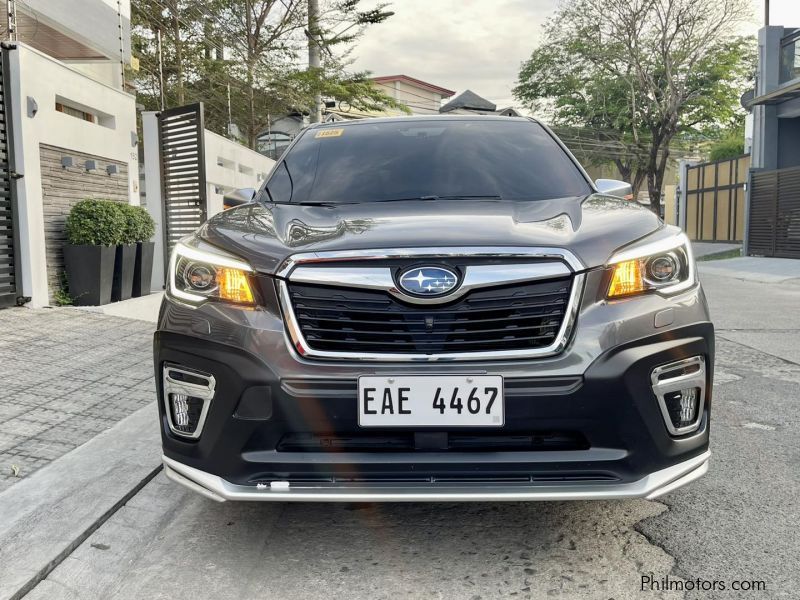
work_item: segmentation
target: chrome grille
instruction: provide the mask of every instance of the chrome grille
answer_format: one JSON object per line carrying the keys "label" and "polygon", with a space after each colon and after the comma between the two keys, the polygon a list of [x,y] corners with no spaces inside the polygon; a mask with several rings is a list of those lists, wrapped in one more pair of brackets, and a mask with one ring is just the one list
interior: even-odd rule
{"label": "chrome grille", "polygon": [[310,348],[318,351],[402,354],[436,354],[532,350],[551,347],[557,338],[568,309],[573,282],[571,275],[560,278],[534,281],[474,290],[450,303],[425,305],[407,303],[381,290],[287,282],[288,293],[299,330]]}

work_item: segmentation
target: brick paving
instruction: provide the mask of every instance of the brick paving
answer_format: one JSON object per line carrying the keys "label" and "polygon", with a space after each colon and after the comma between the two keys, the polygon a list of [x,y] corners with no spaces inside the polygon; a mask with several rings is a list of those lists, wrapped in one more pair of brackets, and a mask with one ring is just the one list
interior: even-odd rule
{"label": "brick paving", "polygon": [[0,492],[47,464],[82,444],[155,399],[152,363],[152,323],[116,317],[70,308],[39,309],[11,308],[0,311]]}

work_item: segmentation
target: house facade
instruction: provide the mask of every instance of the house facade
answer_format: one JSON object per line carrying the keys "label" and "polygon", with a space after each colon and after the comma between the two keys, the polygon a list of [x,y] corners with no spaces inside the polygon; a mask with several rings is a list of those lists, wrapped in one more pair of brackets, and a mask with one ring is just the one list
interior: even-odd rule
{"label": "house facade", "polygon": [[745,247],[748,254],[789,258],[800,258],[800,173],[800,27],[767,26],[760,30],[758,36],[758,65],[755,90],[743,98],[743,104],[751,110],[752,131],[751,168],[747,191],[747,221],[745,225]]}
{"label": "house facade", "polygon": [[[123,67],[130,64],[130,0],[72,0],[66,3],[49,0],[27,0],[23,2],[3,2],[0,8],[0,23],[10,23],[2,49],[3,107],[3,154],[0,186],[4,208],[8,208],[2,261],[13,264],[13,278],[6,274],[0,293],[4,305],[26,303],[37,308],[51,303],[65,280],[63,258],[64,222],[73,204],[85,198],[102,198],[134,204],[139,204],[139,187],[135,97],[126,90]],[[10,20],[5,8],[12,8]]]}
{"label": "house facade", "polygon": [[800,166],[800,28],[790,28],[770,25],[759,30],[759,60],[754,97],[749,102],[752,112],[753,125],[752,138],[752,168],[769,170]]}
{"label": "house facade", "polygon": [[377,86],[382,92],[403,104],[414,114],[434,114],[438,113],[443,101],[453,96],[456,92],[406,75],[392,75],[372,78],[373,85]]}

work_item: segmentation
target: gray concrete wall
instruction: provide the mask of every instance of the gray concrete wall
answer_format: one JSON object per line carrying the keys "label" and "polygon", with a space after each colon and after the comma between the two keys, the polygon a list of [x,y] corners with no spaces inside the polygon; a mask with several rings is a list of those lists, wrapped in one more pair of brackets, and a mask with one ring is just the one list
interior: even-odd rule
{"label": "gray concrete wall", "polygon": [[[55,291],[62,287],[64,276],[63,246],[66,240],[64,230],[65,220],[71,209],[78,201],[88,198],[106,199],[125,203],[129,202],[127,164],[62,148],[40,144],[42,191],[48,289],[48,296],[52,303]],[[66,168],[62,167],[61,161],[64,156],[72,157],[74,166]],[[86,171],[85,164],[87,160],[95,160],[97,168],[92,171]],[[117,174],[109,175],[106,170],[107,165],[117,165]]]}

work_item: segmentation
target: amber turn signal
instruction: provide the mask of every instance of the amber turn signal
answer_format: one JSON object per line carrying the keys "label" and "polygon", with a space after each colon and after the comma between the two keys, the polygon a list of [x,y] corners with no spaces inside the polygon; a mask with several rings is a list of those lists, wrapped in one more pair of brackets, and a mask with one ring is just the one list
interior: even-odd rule
{"label": "amber turn signal", "polygon": [[614,266],[614,270],[608,293],[609,298],[625,296],[646,291],[647,288],[643,276],[644,267],[643,260],[639,259],[635,259],[618,263]]}
{"label": "amber turn signal", "polygon": [[220,267],[217,271],[217,281],[219,286],[218,295],[222,299],[241,304],[254,304],[254,298],[246,273],[239,269],[224,267]]}

